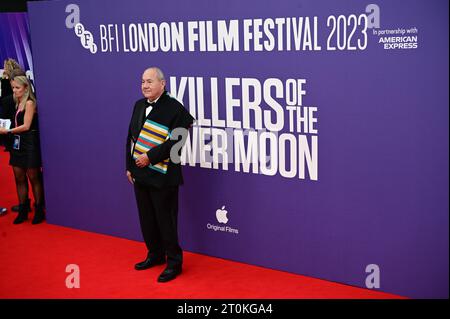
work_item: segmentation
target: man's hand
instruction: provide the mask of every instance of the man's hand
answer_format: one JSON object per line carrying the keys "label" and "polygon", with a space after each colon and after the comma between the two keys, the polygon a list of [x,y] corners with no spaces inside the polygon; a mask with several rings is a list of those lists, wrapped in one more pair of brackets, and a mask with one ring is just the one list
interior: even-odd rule
{"label": "man's hand", "polygon": [[127,171],[126,170],[126,174],[128,179],[131,184],[134,184],[134,179],[132,177],[131,172]]}
{"label": "man's hand", "polygon": [[142,154],[137,158],[135,162],[138,167],[141,168],[148,166],[150,163],[150,161],[146,153]]}
{"label": "man's hand", "polygon": [[0,134],[7,134],[8,132],[8,130],[2,127],[0,127]]}

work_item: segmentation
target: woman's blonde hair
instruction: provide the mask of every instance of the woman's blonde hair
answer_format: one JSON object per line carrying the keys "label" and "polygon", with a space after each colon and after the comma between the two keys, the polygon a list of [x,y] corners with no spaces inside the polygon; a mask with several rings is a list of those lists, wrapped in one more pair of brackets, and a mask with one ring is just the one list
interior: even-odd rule
{"label": "woman's blonde hair", "polygon": [[17,98],[14,95],[14,99],[16,103],[16,108],[22,111],[25,109],[26,102],[31,99],[36,105],[36,99],[32,91],[32,87],[30,82],[28,78],[25,76],[16,76],[11,80],[16,82],[17,84],[21,86],[25,86],[25,91],[23,97],[19,102]]}
{"label": "woman's blonde hair", "polygon": [[21,67],[16,60],[10,58],[5,60],[4,65],[3,78],[8,79],[12,78],[11,77],[11,73],[15,70],[21,70],[23,71]]}

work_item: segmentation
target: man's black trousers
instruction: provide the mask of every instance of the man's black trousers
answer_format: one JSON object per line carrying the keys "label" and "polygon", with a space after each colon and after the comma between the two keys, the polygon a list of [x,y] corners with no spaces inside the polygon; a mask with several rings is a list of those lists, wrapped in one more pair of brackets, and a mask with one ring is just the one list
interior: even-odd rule
{"label": "man's black trousers", "polygon": [[160,259],[167,258],[167,266],[171,268],[181,267],[182,263],[182,250],[179,245],[178,240],[177,224],[178,206],[178,186],[160,189],[143,185],[135,182],[134,187],[139,214],[141,230],[148,250],[148,257]]}

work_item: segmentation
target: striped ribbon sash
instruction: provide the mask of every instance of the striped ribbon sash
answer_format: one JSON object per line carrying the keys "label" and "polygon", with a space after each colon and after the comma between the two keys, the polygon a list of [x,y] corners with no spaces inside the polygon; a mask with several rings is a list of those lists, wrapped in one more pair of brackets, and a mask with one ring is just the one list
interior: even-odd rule
{"label": "striped ribbon sash", "polygon": [[[155,122],[148,119],[145,122],[137,140],[135,144],[133,154],[133,158],[136,159],[140,155],[161,144],[166,141],[169,137],[169,129],[165,126]],[[149,164],[148,168],[155,170],[166,175],[169,162],[169,158],[161,162],[154,165]]]}

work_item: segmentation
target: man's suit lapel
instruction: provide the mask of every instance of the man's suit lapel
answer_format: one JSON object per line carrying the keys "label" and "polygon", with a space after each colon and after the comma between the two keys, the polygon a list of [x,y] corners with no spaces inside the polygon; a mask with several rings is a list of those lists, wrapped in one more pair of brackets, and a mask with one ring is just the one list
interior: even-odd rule
{"label": "man's suit lapel", "polygon": [[136,109],[135,124],[137,124],[133,126],[136,130],[133,135],[138,136],[143,125],[145,120],[145,114],[146,106],[145,101],[142,101],[139,105],[137,111]]}

